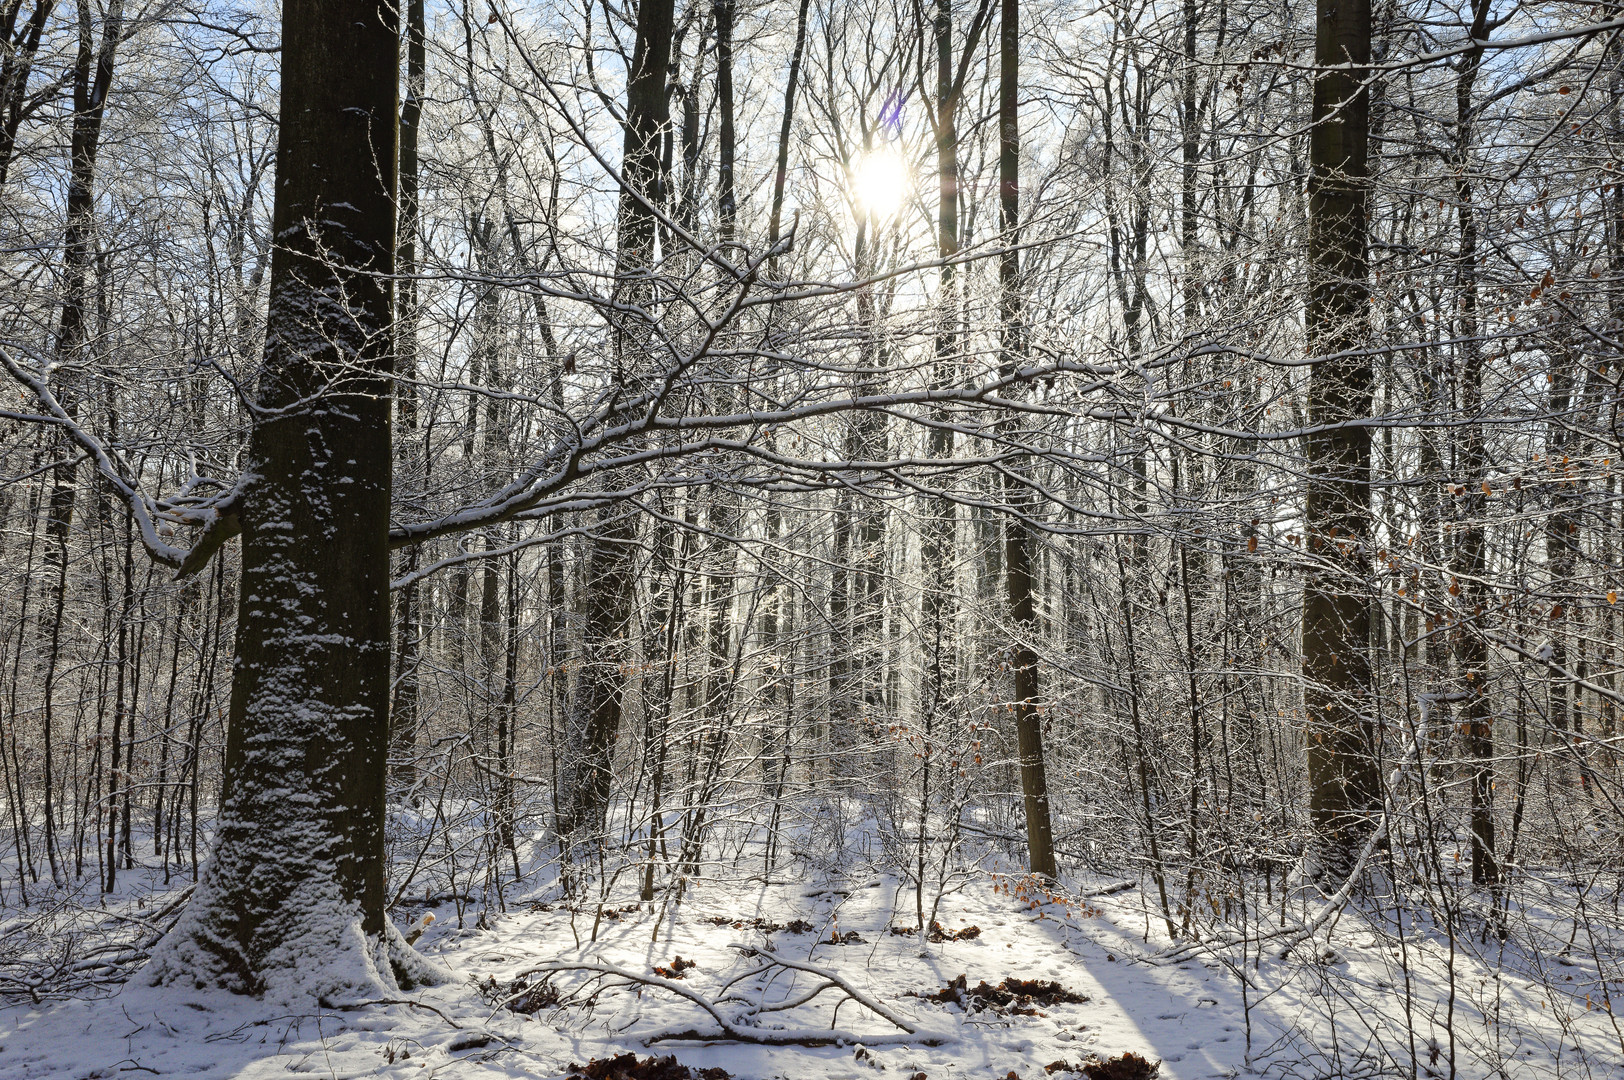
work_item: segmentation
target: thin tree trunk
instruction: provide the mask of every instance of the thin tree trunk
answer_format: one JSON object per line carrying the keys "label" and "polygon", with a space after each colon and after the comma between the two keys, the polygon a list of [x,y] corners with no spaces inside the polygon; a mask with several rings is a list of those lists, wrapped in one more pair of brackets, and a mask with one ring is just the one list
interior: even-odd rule
{"label": "thin tree trunk", "polygon": [[[601,826],[610,792],[611,755],[619,735],[626,676],[622,668],[633,599],[633,568],[636,520],[621,507],[604,510],[590,542],[589,571],[584,578],[582,656],[566,737],[571,756],[564,781],[569,793],[561,800],[566,816],[558,825],[561,837]],[[652,305],[655,300],[649,280],[655,257],[656,217],[651,207],[660,203],[662,190],[661,137],[668,124],[666,85],[673,33],[674,0],[643,0],[638,9],[636,36],[628,83],[618,220],[617,289],[629,304]],[[615,349],[625,368],[636,355],[643,328],[624,322],[615,333]]]}
{"label": "thin tree trunk", "polygon": [[[1488,458],[1481,421],[1483,360],[1478,334],[1478,220],[1472,181],[1473,88],[1484,50],[1476,44],[1463,56],[1456,91],[1457,116],[1453,182],[1461,237],[1456,269],[1459,285],[1460,408],[1464,424],[1460,429],[1459,465],[1466,489],[1458,505],[1456,561],[1461,627],[1456,646],[1457,659],[1465,679],[1462,724],[1472,771],[1470,801],[1472,873],[1474,885],[1494,885],[1500,877],[1495,852],[1494,783],[1494,744],[1488,680],[1489,653],[1481,622],[1488,617],[1489,598],[1484,581],[1487,565],[1484,516],[1487,510]],[[1473,0],[1472,41],[1481,43],[1488,35],[1489,0]]]}
{"label": "thin tree trunk", "polygon": [[[4,758],[7,800],[10,805],[14,845],[18,861],[18,882],[22,903],[27,904],[29,879],[38,882],[38,873],[31,842],[25,776],[18,745],[19,714],[18,693],[29,623],[30,602],[34,595],[32,587],[35,577],[35,555],[38,544],[43,487],[35,484],[28,493],[28,535],[23,563],[23,589],[17,622],[17,645],[13,655],[7,697],[8,731],[0,729],[0,757]],[[36,470],[41,462],[42,451],[37,443],[32,466]]]}
{"label": "thin tree trunk", "polygon": [[179,682],[181,645],[184,637],[182,630],[193,587],[190,583],[176,597],[176,612],[170,628],[171,649],[170,664],[159,748],[159,758],[154,795],[152,834],[153,854],[163,857],[166,873],[168,868],[170,849],[165,843],[165,802],[170,784],[169,769],[173,738],[175,699]]}
{"label": "thin tree trunk", "polygon": [[[133,723],[134,686],[126,698],[126,673],[129,662],[129,620],[133,588],[133,541],[130,531],[133,515],[126,508],[125,519],[125,548],[123,562],[123,589],[117,638],[115,706],[112,725],[111,758],[108,787],[107,810],[109,825],[107,834],[104,891],[113,892],[116,886],[118,826],[120,793],[124,798],[124,818],[127,826],[129,815],[128,780],[121,774],[120,743],[120,729],[128,712]],[[134,756],[133,730],[124,744],[127,754]],[[123,769],[129,770],[129,763],[123,763]]]}
{"label": "thin tree trunk", "polygon": [[[418,451],[417,334],[419,320],[417,235],[419,230],[419,144],[426,79],[425,0],[408,0],[406,7],[406,93],[400,108],[399,139],[399,213],[397,225],[397,319],[395,328],[396,420],[399,430],[397,484],[411,493],[424,481],[419,475],[424,460]],[[396,783],[409,799],[417,781],[415,757],[417,739],[422,630],[422,600],[417,582],[402,589],[397,604],[398,661],[391,710],[391,749]],[[404,570],[409,574],[419,566],[421,548],[415,545],[406,554]]]}
{"label": "thin tree trunk", "polygon": [[803,57],[810,0],[801,0],[798,11],[795,40],[787,76],[777,149],[769,222],[768,243],[770,248],[779,243],[784,195],[787,178],[789,144],[793,121],[795,100]]}
{"label": "thin tree trunk", "polygon": [[16,21],[21,9],[21,0],[6,0],[0,10],[0,49],[5,50],[0,60],[0,189],[4,188],[15,153],[17,135],[29,105],[27,92],[28,82],[46,23],[55,5],[54,0],[38,0],[22,30],[16,30]]}
{"label": "thin tree trunk", "polygon": [[505,588],[506,612],[505,637],[505,658],[498,720],[497,797],[499,839],[511,856],[515,880],[522,878],[516,844],[516,811],[514,774],[517,731],[517,687],[519,652],[519,625],[518,554],[514,553],[506,558]]}
{"label": "thin tree trunk", "polygon": [[[1057,876],[1046,768],[1038,660],[1033,643],[1037,634],[1031,530],[1020,514],[1032,504],[1025,491],[1012,480],[1007,487],[1014,513],[1006,518],[1004,563],[1007,600],[1016,638],[1012,642],[1017,741],[1031,872],[1053,879]],[[999,207],[1003,249],[999,263],[999,286],[1002,362],[1007,371],[1019,365],[1026,353],[1018,247],[1020,142],[1019,123],[1019,0],[1002,0],[1000,39],[999,158]]]}
{"label": "thin tree trunk", "polygon": [[[927,496],[922,507],[921,548],[921,645],[923,668],[919,707],[923,739],[921,747],[921,807],[917,845],[916,908],[923,919],[924,862],[937,721],[952,693],[951,676],[956,667],[952,649],[956,555],[954,505],[944,498]],[[936,58],[935,134],[937,175],[937,254],[940,261],[932,384],[939,388],[951,387],[959,344],[958,325],[960,317],[956,262],[959,251],[959,180],[957,114],[960,88],[955,79],[951,0],[937,0],[933,29]],[[951,457],[954,441],[947,409],[932,407],[926,454],[935,460]]]}
{"label": "thin tree trunk", "polygon": [[[115,51],[122,31],[122,3],[114,0],[105,14],[100,45],[96,45],[90,6],[79,5],[78,48],[73,75],[73,112],[64,260],[63,300],[56,344],[56,358],[65,385],[59,395],[66,413],[76,417],[80,387],[76,386],[87,340],[88,277],[94,255],[94,186],[96,161],[107,95],[112,77]],[[54,712],[55,685],[66,596],[68,544],[76,496],[79,453],[65,438],[58,443],[64,458],[53,471],[48,514],[46,564],[55,573],[45,635],[51,640],[44,681],[44,807],[46,852],[54,879],[57,875]]]}

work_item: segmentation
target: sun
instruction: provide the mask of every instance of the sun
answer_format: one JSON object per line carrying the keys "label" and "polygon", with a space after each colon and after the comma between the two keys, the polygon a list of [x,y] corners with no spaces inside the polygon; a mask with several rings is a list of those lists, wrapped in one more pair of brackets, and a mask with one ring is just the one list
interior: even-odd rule
{"label": "sun", "polygon": [[910,191],[912,179],[908,165],[896,151],[889,147],[881,147],[866,152],[857,158],[851,170],[851,189],[860,210],[877,218],[888,217],[900,210]]}

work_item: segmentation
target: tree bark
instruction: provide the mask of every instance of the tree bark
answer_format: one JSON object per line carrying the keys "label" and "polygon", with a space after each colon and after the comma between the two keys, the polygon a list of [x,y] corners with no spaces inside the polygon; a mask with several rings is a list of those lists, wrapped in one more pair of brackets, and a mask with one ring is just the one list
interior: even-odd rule
{"label": "tree bark", "polygon": [[1318,358],[1309,379],[1308,404],[1306,533],[1313,565],[1306,576],[1303,599],[1302,665],[1311,815],[1319,874],[1350,869],[1380,801],[1371,710],[1372,677],[1368,651],[1370,618],[1367,584],[1370,540],[1370,429],[1357,423],[1370,416],[1374,381],[1370,357],[1356,353],[1369,343],[1367,272],[1369,98],[1362,86],[1371,52],[1372,24],[1369,0],[1317,0],[1316,62],[1310,143],[1307,340],[1309,354]]}
{"label": "tree bark", "polygon": [[245,476],[234,509],[242,534],[240,601],[221,804],[213,854],[182,920],[159,947],[147,975],[154,982],[197,982],[285,1000],[370,997],[437,977],[434,969],[414,953],[386,917],[384,819],[390,664],[388,529],[391,481],[392,274],[395,262],[396,95],[399,64],[398,11],[390,0],[286,0],[283,16],[281,115],[267,340]]}
{"label": "tree bark", "polygon": [[733,56],[736,0],[716,0],[713,6],[716,36],[717,62],[717,104],[719,115],[718,169],[718,206],[720,239],[724,244],[733,242],[736,230],[737,202],[735,176],[736,145]]}
{"label": "tree bark", "polygon": [[[945,498],[926,496],[923,502],[920,543],[921,581],[920,645],[922,669],[919,703],[922,737],[920,774],[921,798],[917,848],[916,901],[923,933],[924,866],[937,722],[952,694],[955,553],[955,505]],[[937,254],[941,261],[936,311],[935,355],[931,381],[938,388],[950,387],[958,339],[959,308],[955,258],[959,251],[957,93],[953,79],[952,0],[937,0],[933,27],[936,55],[935,127],[938,183]],[[927,436],[927,456],[938,459],[952,456],[953,438],[948,410],[936,405],[929,411],[932,425]]]}

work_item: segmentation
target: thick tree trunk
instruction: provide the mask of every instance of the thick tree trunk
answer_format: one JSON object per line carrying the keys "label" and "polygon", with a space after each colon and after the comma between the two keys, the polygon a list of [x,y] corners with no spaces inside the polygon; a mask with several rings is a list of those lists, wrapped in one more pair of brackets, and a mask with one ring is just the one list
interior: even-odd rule
{"label": "thick tree trunk", "polygon": [[622,280],[621,288],[639,292],[647,289],[643,276],[653,267],[656,218],[650,207],[662,201],[661,138],[669,126],[667,80],[674,27],[674,0],[646,0],[638,6],[638,22],[631,70],[628,74],[627,104],[621,171],[623,183],[619,198],[617,277]]}
{"label": "thick tree trunk", "polygon": [[264,413],[255,428],[235,513],[242,530],[241,591],[222,798],[212,858],[180,923],[160,946],[147,974],[155,982],[192,982],[283,999],[369,997],[436,976],[385,917],[384,810],[390,664],[388,527],[391,478],[391,280],[394,263],[398,16],[390,0],[289,0],[284,4],[278,175],[265,361],[257,396]]}
{"label": "thick tree trunk", "polygon": [[1315,835],[1318,874],[1349,869],[1367,833],[1380,798],[1371,718],[1370,603],[1366,588],[1370,541],[1370,428],[1356,425],[1371,413],[1374,379],[1368,355],[1338,355],[1366,347],[1369,337],[1367,274],[1369,98],[1362,85],[1371,50],[1372,24],[1369,0],[1317,0],[1316,78],[1313,93],[1309,183],[1309,296],[1306,321],[1308,352],[1319,357],[1309,381],[1306,528],[1312,565],[1304,584],[1302,654],[1311,817]]}
{"label": "thick tree trunk", "polygon": [[583,651],[575,696],[567,721],[567,749],[558,830],[562,839],[587,840],[601,832],[611,790],[613,750],[619,737],[624,702],[627,635],[630,626],[637,519],[624,513],[602,520],[594,532],[583,582]]}

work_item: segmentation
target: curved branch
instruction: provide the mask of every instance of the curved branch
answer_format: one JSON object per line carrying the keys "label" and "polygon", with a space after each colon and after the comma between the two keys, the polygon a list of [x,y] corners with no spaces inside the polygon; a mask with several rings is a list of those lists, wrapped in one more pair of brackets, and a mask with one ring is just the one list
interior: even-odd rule
{"label": "curved branch", "polygon": [[[900,1030],[881,1034],[858,1033],[836,1028],[765,1028],[742,1022],[744,1018],[729,1015],[721,1006],[734,998],[712,1000],[695,988],[685,983],[599,961],[550,961],[521,973],[521,977],[531,973],[577,971],[614,976],[630,983],[664,989],[692,1003],[705,1012],[715,1024],[715,1030],[705,1031],[692,1028],[660,1032],[642,1037],[645,1043],[664,1041],[731,1041],[762,1045],[792,1045],[811,1046],[860,1043],[865,1045],[898,1044],[940,1045],[955,1040],[950,1032],[922,1030],[851,984],[838,973],[818,965],[790,959],[749,945],[729,945],[745,958],[761,960],[761,966],[745,975],[760,975],[776,967],[800,971],[817,976],[822,982],[814,993],[795,998],[793,1005],[803,1004],[826,989],[836,989]],[[749,1010],[746,1017],[775,1008]]]}
{"label": "curved branch", "polygon": [[154,560],[172,567],[180,568],[190,553],[189,549],[169,544],[160,537],[154,519],[164,512],[155,501],[139,491],[134,480],[129,478],[127,466],[114,451],[85,431],[63,407],[44,381],[19,366],[9,351],[0,346],[0,363],[13,378],[32,392],[45,414],[42,419],[58,427],[94,461],[98,470],[130,509],[139,530],[143,546]]}

